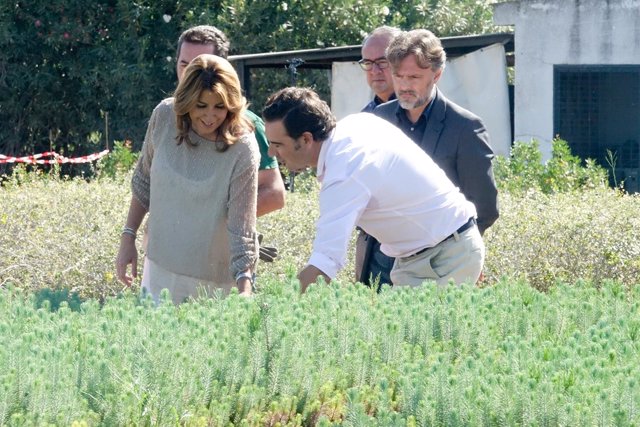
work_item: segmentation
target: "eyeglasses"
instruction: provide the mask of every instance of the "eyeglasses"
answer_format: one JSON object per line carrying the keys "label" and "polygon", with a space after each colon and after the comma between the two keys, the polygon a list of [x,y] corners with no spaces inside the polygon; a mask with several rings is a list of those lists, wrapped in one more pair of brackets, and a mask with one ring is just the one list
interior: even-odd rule
{"label": "eyeglasses", "polygon": [[359,64],[362,69],[366,71],[370,71],[373,67],[375,65],[381,70],[388,68],[390,64],[386,58],[381,58],[374,60],[362,59],[358,61]]}

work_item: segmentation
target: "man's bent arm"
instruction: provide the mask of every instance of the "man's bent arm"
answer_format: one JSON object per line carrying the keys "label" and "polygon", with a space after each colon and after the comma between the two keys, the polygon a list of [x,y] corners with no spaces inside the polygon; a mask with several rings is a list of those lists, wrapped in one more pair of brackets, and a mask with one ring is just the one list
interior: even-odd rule
{"label": "man's bent arm", "polygon": [[481,234],[499,218],[498,193],[492,168],[492,162],[494,154],[489,143],[489,136],[484,126],[479,122],[479,126],[465,131],[468,135],[460,141],[459,154],[457,161],[457,169],[459,176],[459,183],[460,189],[467,199],[475,205],[477,213],[478,227]]}
{"label": "man's bent arm", "polygon": [[258,171],[258,185],[257,208],[257,217],[261,216],[282,208],[285,206],[285,188],[278,168],[274,168],[272,169],[266,169]]}

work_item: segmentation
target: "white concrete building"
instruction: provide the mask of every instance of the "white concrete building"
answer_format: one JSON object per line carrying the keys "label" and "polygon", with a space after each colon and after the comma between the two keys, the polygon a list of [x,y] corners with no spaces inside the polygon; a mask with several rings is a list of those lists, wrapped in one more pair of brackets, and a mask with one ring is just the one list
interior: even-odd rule
{"label": "white concrete building", "polygon": [[514,140],[521,141],[539,140],[544,157],[549,158],[551,146],[550,141],[557,135],[568,141],[574,153],[584,158],[593,158],[606,167],[607,149],[616,155],[616,178],[626,180],[625,185],[630,191],[639,191],[640,143],[640,0],[518,0],[495,4],[494,9],[494,24],[499,25],[513,25],[515,34],[515,87]]}

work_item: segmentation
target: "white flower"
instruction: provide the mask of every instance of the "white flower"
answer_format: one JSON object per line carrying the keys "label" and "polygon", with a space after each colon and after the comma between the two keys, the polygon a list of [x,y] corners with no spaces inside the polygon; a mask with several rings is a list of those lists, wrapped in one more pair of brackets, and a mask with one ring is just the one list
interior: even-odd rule
{"label": "white flower", "polygon": [[171,62],[172,61],[172,57],[171,56],[167,56],[166,58],[167,62]]}
{"label": "white flower", "polygon": [[171,15],[165,14],[163,16],[163,21],[164,19],[165,23],[169,23],[171,21],[172,17]]}
{"label": "white flower", "polygon": [[287,11],[288,9],[288,4],[285,2],[284,1],[281,5],[281,7],[283,11]]}
{"label": "white flower", "polygon": [[382,15],[386,16],[389,15],[390,11],[390,9],[386,6],[384,6],[381,11]]}

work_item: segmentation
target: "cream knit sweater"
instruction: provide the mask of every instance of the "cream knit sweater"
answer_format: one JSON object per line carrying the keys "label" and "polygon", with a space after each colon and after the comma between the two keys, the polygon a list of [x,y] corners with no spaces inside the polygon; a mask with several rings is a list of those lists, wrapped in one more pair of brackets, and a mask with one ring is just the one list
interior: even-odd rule
{"label": "cream knit sweater", "polygon": [[200,137],[192,131],[188,137],[198,145],[194,147],[185,143],[176,145],[177,127],[172,97],[161,102],[154,110],[149,123],[142,151],[133,176],[132,187],[134,197],[149,210],[147,257],[170,272],[213,283],[227,289],[234,285],[236,274],[249,268],[255,269],[258,248],[256,229],[257,174],[260,155],[253,133],[245,135],[224,152],[216,151],[215,144]]}

